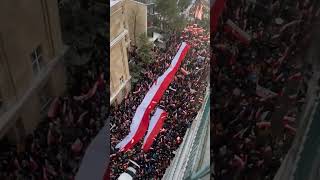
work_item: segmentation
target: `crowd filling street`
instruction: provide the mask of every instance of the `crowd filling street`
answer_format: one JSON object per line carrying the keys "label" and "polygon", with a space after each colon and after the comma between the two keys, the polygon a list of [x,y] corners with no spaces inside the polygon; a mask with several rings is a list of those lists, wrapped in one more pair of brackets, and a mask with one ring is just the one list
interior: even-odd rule
{"label": "crowd filling street", "polygon": [[[312,27],[320,12],[318,1],[282,1],[278,0],[268,1],[255,1],[238,0],[234,1],[227,1],[216,31],[212,37],[212,43],[211,74],[213,102],[211,108],[213,137],[211,142],[214,165],[214,176],[216,180],[232,179],[243,180],[272,180],[289,148],[296,133],[297,123],[297,118],[302,109],[308,88],[308,81],[312,75],[312,65],[307,63],[305,59],[306,50],[310,41]],[[295,93],[286,95],[288,84],[295,85]],[[230,26],[233,22],[242,32],[230,31]],[[273,129],[274,124],[280,124],[280,132]],[[281,107],[284,112],[280,117],[276,115]],[[287,108],[281,104],[281,99],[286,99]],[[250,37],[246,36],[246,32]]]}
{"label": "crowd filling street", "polygon": [[[111,179],[116,179],[121,173],[126,171],[130,159],[136,162],[140,165],[136,179],[161,179],[174,156],[177,149],[182,142],[186,131],[196,116],[202,104],[206,89],[208,85],[210,51],[209,50],[209,38],[208,33],[195,24],[186,28],[183,32],[172,34],[168,41],[166,49],[161,49],[155,46],[152,51],[152,63],[143,67],[142,77],[125,98],[121,104],[114,107],[110,110],[111,114],[111,126],[113,127],[111,131],[111,156],[110,163]],[[169,66],[179,47],[182,42],[186,42],[190,44],[191,48],[182,63],[181,68],[177,73],[174,79],[160,101],[158,106],[169,114],[165,120],[163,127],[153,143],[151,149],[147,152],[143,152],[141,148],[142,143],[140,142],[134,146],[134,148],[126,152],[120,152],[115,147],[129,131],[131,121],[136,109],[142,100],[152,84]],[[197,32],[193,32],[189,29],[197,29]]]}

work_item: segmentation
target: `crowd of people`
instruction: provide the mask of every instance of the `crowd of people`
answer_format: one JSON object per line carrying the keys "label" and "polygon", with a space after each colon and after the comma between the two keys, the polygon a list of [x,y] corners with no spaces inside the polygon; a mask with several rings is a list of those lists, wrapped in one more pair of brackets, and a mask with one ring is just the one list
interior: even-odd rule
{"label": "crowd of people", "polygon": [[[268,1],[257,1],[238,0],[234,1],[227,1],[216,32],[212,36],[212,50],[211,79],[213,83],[212,92],[214,100],[211,108],[213,123],[211,128],[214,134],[211,142],[214,165],[214,170],[213,174],[216,180],[230,179],[245,180],[271,180],[275,175],[295,135],[295,129],[297,122],[297,117],[305,100],[308,87],[308,81],[312,75],[312,65],[307,63],[304,57],[306,48],[310,41],[312,25],[318,17],[320,12],[318,1],[312,0],[282,1],[278,0]],[[235,31],[228,31],[227,22],[232,22],[238,26]],[[282,103],[286,103],[287,107],[283,108],[283,116],[279,117],[274,113],[280,113],[279,108],[284,107]],[[275,124],[281,124],[283,131],[278,132],[273,128]],[[285,94],[290,87],[295,85],[293,94]],[[241,33],[235,34],[234,32],[242,29]],[[264,91],[269,93],[265,94],[257,91]],[[284,99],[291,102],[280,102]],[[246,32],[250,37],[244,36]]]}
{"label": "crowd of people", "polygon": [[53,102],[54,106],[54,113],[50,113],[48,117],[39,124],[33,133],[27,136],[22,149],[18,150],[4,141],[1,147],[0,179],[23,179],[30,180],[45,179],[49,180],[64,179],[73,179],[79,167],[84,151],[88,145],[105,123],[107,116],[107,106],[102,106],[108,103],[106,95],[106,86],[103,82],[98,88],[94,96],[82,102],[75,100],[73,96],[68,96],[56,98]]}
{"label": "crowd of people", "polygon": [[[107,54],[105,46],[106,38],[94,32],[90,32],[93,38],[94,44],[90,45],[86,50],[78,49],[77,54],[89,54],[90,60],[85,65],[73,68],[67,67],[69,80],[73,78],[70,87],[64,96],[53,98],[46,117],[40,121],[33,133],[28,135],[22,143],[18,147],[5,138],[0,140],[0,180],[73,180],[78,169],[86,148],[102,127],[105,125],[108,114],[108,109],[109,97],[107,92],[105,80],[107,76],[105,69],[107,63],[106,58]],[[74,39],[69,39],[67,42],[69,46],[75,46],[77,40],[81,39],[81,37],[73,37]],[[75,29],[67,29],[69,34],[77,30]],[[67,30],[63,28],[63,34]]]}
{"label": "crowd of people", "polygon": [[[136,179],[161,179],[174,156],[176,150],[182,142],[185,133],[187,129],[191,124],[202,104],[204,95],[208,84],[209,66],[209,57],[210,53],[209,49],[208,32],[202,32],[201,34],[195,35],[188,31],[174,34],[167,40],[167,47],[164,51],[157,47],[152,50],[152,56],[153,62],[143,67],[142,77],[137,84],[125,98],[122,103],[114,107],[110,110],[111,118],[111,145],[110,174],[111,179],[115,179],[123,172],[125,172],[130,160],[137,162],[140,166]],[[192,45],[181,65],[183,69],[178,71],[174,79],[160,101],[158,106],[169,114],[165,120],[163,127],[153,143],[151,149],[147,152],[143,152],[141,148],[141,142],[137,143],[134,148],[126,152],[120,152],[115,147],[129,132],[130,124],[136,109],[155,80],[168,68],[180,45],[184,41]]]}

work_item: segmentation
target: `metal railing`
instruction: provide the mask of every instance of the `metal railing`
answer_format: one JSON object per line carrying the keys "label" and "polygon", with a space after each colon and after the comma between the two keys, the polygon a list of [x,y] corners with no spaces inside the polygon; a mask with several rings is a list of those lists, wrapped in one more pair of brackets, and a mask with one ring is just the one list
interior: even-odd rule
{"label": "metal railing", "polygon": [[[210,89],[208,86],[206,93],[203,104],[192,124],[185,134],[183,142],[177,150],[175,156],[162,179],[169,180],[173,179],[177,180],[189,178],[189,179],[196,173],[197,176],[202,175],[206,172],[206,168],[199,170],[199,167],[201,160],[203,149],[203,144],[205,144],[206,136],[209,129],[208,122],[209,124],[210,102]],[[198,171],[199,173],[195,172]]]}
{"label": "metal railing", "polygon": [[314,95],[316,91],[315,85],[316,87],[317,80],[320,76],[320,74],[319,73],[315,73],[313,78],[310,81],[308,87],[310,87],[307,94],[306,101],[307,102],[302,109],[303,114],[302,112],[297,118],[299,123],[298,124],[296,136],[289,150],[284,159],[281,163],[281,165],[276,174],[273,180],[279,180],[286,179],[291,180],[295,177],[294,176],[297,166],[297,164],[300,158],[300,154],[303,147],[304,142],[308,133],[308,128],[313,120],[313,115],[316,109],[317,105],[316,101],[315,103],[316,96]]}
{"label": "metal railing", "polygon": [[187,164],[187,166],[185,172],[184,179],[192,179],[192,175],[199,171],[200,169],[202,158],[203,151],[205,147],[204,146],[207,135],[208,130],[209,130],[208,126],[209,120],[210,105],[208,101],[208,104],[205,105],[205,109],[204,114],[202,118],[196,134],[194,142],[192,148],[191,146],[191,150]]}

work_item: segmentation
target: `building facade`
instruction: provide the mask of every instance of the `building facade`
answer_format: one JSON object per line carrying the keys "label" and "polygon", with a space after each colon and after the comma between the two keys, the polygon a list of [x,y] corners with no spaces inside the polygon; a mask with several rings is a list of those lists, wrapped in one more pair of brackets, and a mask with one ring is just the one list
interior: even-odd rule
{"label": "building facade", "polygon": [[[148,36],[150,40],[154,37],[154,33],[158,33],[160,26],[159,21],[157,21],[159,15],[160,14],[156,12],[155,4],[155,0],[137,0],[135,1],[131,0],[127,0],[129,1],[133,1],[136,5],[140,6],[140,9],[144,8],[143,9],[142,11],[141,9],[139,14],[141,18],[143,14],[143,18],[140,19],[141,22],[138,22],[140,31],[138,29],[138,33],[147,33]],[[131,14],[129,14],[128,19],[134,17],[131,12]]]}
{"label": "building facade", "polygon": [[130,83],[131,77],[129,72],[128,57],[128,48],[130,41],[128,30],[128,26],[126,21],[125,8],[125,0],[110,0],[110,104],[119,104],[130,90],[131,86],[131,81]]}
{"label": "building facade", "polygon": [[46,115],[46,111],[50,102],[54,97],[62,94],[65,89],[65,67],[62,58],[66,50],[61,38],[60,22],[57,1],[47,0],[28,1],[18,0],[6,0],[1,1],[0,12],[0,21],[5,23],[0,23],[0,138],[7,137],[11,140],[17,143],[23,142],[25,136],[33,131],[42,118]]}
{"label": "building facade", "polygon": [[147,16],[148,18],[147,11],[147,5],[141,2],[130,0],[126,0],[125,3],[125,8],[126,18],[128,25],[128,27],[130,42],[132,42],[132,44],[138,45],[139,41],[139,36],[142,34],[147,34]]}

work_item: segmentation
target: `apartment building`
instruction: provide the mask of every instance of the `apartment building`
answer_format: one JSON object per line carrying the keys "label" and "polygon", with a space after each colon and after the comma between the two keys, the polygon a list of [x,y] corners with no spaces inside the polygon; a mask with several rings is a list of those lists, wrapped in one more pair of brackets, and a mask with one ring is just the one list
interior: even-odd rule
{"label": "apartment building", "polygon": [[125,10],[125,0],[110,0],[110,104],[119,104],[130,90],[131,86],[130,80],[131,80],[128,63],[128,48],[130,41],[128,30],[128,26],[126,21]]}
{"label": "apartment building", "polygon": [[46,111],[50,103],[53,98],[62,94],[65,89],[65,69],[63,61],[63,56],[66,50],[61,38],[61,34],[58,8],[57,1],[49,0],[38,0],[34,1],[16,0],[2,0],[0,7],[0,22],[6,22],[0,24],[0,138],[6,137],[10,140],[19,144],[27,134],[31,133],[42,118],[46,116]]}
{"label": "apartment building", "polygon": [[147,11],[147,5],[141,2],[130,0],[125,0],[125,11],[126,19],[128,24],[128,28],[130,41],[132,44],[138,45],[139,41],[139,36],[142,34],[147,34],[147,18],[148,16]]}

